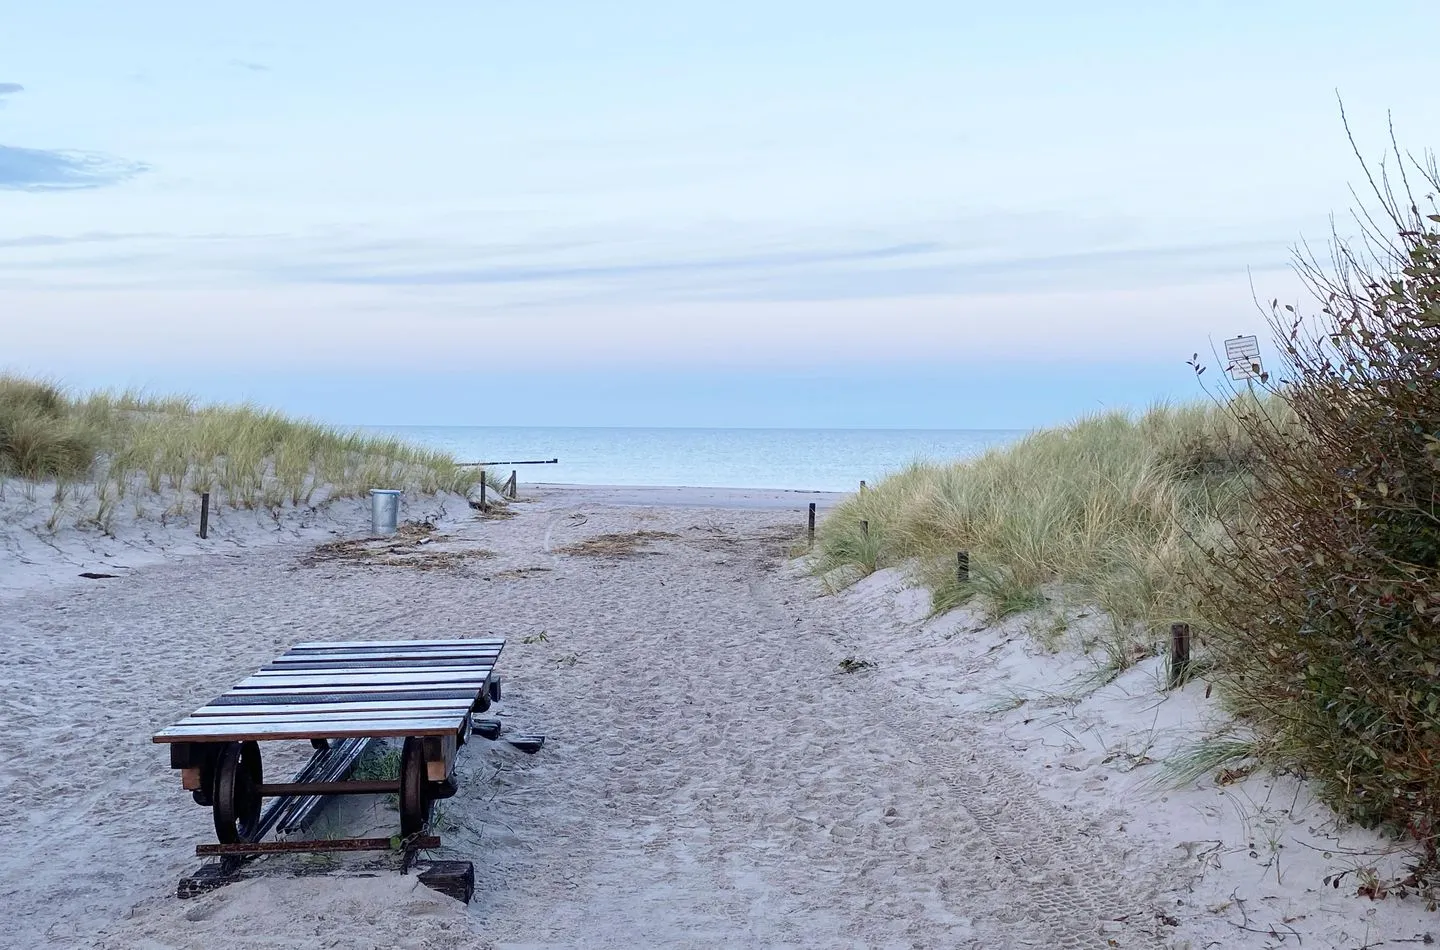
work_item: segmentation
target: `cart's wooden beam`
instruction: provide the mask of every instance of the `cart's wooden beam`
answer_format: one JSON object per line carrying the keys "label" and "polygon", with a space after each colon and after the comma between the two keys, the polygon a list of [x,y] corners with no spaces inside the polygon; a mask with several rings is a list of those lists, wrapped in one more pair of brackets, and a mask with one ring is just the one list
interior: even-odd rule
{"label": "cart's wooden beam", "polygon": [[286,853],[408,850],[428,850],[440,847],[441,842],[439,836],[417,836],[401,843],[401,848],[396,848],[393,840],[389,838],[325,839],[319,840],[257,842],[242,842],[231,844],[208,843],[196,845],[196,856],[231,855],[256,855]]}
{"label": "cart's wooden beam", "polygon": [[171,727],[153,737],[155,743],[190,743],[295,739],[325,739],[358,737],[395,738],[454,735],[462,728],[464,718],[377,720],[366,720],[328,723],[294,722],[259,724],[228,724],[228,717],[214,717],[202,724]]}

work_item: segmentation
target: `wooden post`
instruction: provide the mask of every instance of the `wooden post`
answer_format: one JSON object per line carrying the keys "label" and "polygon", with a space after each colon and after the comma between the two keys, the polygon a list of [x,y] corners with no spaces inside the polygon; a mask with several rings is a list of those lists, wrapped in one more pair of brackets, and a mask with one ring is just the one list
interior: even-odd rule
{"label": "wooden post", "polygon": [[1191,634],[1189,625],[1185,623],[1174,623],[1171,628],[1171,640],[1169,678],[1169,686],[1174,687],[1180,685],[1190,661]]}
{"label": "wooden post", "polygon": [[970,579],[970,575],[969,556],[967,551],[957,551],[957,581],[961,584],[967,584]]}
{"label": "wooden post", "polygon": [[813,546],[815,535],[816,509],[816,503],[810,502],[808,510],[808,543]]}
{"label": "wooden post", "polygon": [[869,525],[868,520],[861,520],[860,523],[863,537],[868,541],[869,537]]}
{"label": "wooden post", "polygon": [[517,479],[517,470],[512,470],[509,487],[509,496],[511,499],[515,499],[517,495],[517,488],[518,484]]}
{"label": "wooden post", "polygon": [[860,492],[864,492],[867,486],[865,480],[860,480]]}
{"label": "wooden post", "polygon": [[209,507],[210,503],[210,492],[202,492],[200,517],[199,538],[206,539],[208,535]]}
{"label": "wooden post", "polygon": [[485,471],[482,467],[480,470],[480,510],[483,512],[487,511],[487,494],[486,475]]}

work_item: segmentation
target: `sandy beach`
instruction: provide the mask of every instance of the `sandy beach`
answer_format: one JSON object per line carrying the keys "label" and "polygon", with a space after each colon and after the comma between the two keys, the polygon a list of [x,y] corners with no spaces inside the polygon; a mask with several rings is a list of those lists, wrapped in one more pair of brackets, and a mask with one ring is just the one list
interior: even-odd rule
{"label": "sandy beach", "polygon": [[[1156,763],[1215,717],[1201,682],[1161,695],[1156,659],[1095,690],[1069,690],[1093,661],[1040,648],[1019,617],[994,625],[969,608],[931,619],[926,595],[893,570],[878,573],[832,596],[791,557],[803,548],[805,505],[835,500],[810,494],[544,486],[527,491],[509,518],[480,518],[457,498],[407,502],[404,517],[434,517],[440,535],[425,552],[457,555],[438,564],[312,558],[318,541],[364,534],[365,508],[348,502],[306,522],[258,527],[232,515],[204,546],[180,528],[108,546],[72,540],[46,546],[10,534],[0,589],[0,640],[7,649],[0,693],[0,892],[6,948],[681,947],[1147,948],[1380,947],[1426,941],[1434,918],[1414,902],[1362,900],[1321,880],[1345,865],[1345,851],[1382,845],[1358,831],[1337,832],[1294,780],[1252,776],[1223,787],[1156,788]],[[437,820],[447,856],[476,862],[476,896],[468,908],[386,868],[291,876],[277,871],[186,902],[174,898],[176,880],[199,866],[192,845],[212,839],[209,810],[194,805],[150,736],[300,640],[505,635],[503,718],[516,729],[549,736],[537,756],[476,740],[459,757],[460,791]],[[582,546],[600,535],[646,532],[634,545]],[[113,578],[77,578],[100,563]],[[1097,620],[1077,604],[1075,628]]]}

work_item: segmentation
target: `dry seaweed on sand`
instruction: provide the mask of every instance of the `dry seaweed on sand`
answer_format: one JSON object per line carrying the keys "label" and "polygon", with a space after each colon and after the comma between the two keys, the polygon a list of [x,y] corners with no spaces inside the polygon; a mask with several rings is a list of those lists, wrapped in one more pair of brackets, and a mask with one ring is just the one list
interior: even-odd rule
{"label": "dry seaweed on sand", "polygon": [[437,534],[434,525],[426,522],[407,522],[400,525],[395,534],[382,538],[360,538],[328,542],[320,545],[302,559],[302,565],[312,566],[331,561],[347,561],[363,565],[400,566],[421,570],[455,569],[472,559],[494,557],[493,552],[482,549],[440,550],[429,546],[437,543],[452,540],[449,536]]}
{"label": "dry seaweed on sand", "polygon": [[385,555],[369,560],[368,564],[387,566],[401,566],[419,570],[432,570],[455,569],[461,567],[469,560],[492,558],[495,552],[483,549],[468,549],[457,551],[431,551],[415,553],[400,553]]}
{"label": "dry seaweed on sand", "polygon": [[640,531],[610,533],[600,535],[564,546],[558,549],[559,553],[574,555],[616,559],[632,557],[641,554],[655,554],[660,552],[640,550],[647,542],[678,538],[675,533],[660,531],[638,530]]}
{"label": "dry seaweed on sand", "polygon": [[553,572],[553,568],[540,566],[529,566],[505,570],[492,575],[488,579],[494,580],[501,579],[521,579],[543,573]]}

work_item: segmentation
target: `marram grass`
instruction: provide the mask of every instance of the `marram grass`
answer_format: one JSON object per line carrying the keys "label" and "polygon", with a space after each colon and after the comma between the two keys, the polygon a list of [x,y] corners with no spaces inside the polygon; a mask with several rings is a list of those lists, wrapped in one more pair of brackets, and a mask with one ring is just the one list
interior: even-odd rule
{"label": "marram grass", "polygon": [[[386,487],[427,494],[442,492],[468,493],[480,480],[478,468],[461,466],[448,454],[417,447],[395,437],[369,435],[302,420],[251,405],[203,406],[186,397],[153,397],[134,392],[98,392],[71,399],[56,383],[0,374],[0,476],[20,479],[29,495],[39,483],[53,484],[57,509],[69,496],[94,502],[96,521],[109,521],[119,500],[147,495],[179,496],[178,506],[202,492],[212,492],[212,504],[249,509],[312,505],[332,499],[365,495],[371,488]],[[145,511],[144,500],[134,500],[132,510]]]}
{"label": "marram grass", "polygon": [[[816,569],[825,573],[844,566],[863,574],[885,566],[911,564],[932,593],[935,609],[942,612],[978,594],[998,616],[1043,604],[1041,589],[1058,584],[1079,599],[1101,606],[1123,628],[1154,632],[1175,621],[1189,619],[1186,573],[1195,541],[1214,537],[1217,512],[1242,507],[1247,497],[1253,450],[1235,422],[1235,406],[1160,406],[1138,415],[1116,412],[1092,416],[1062,427],[1035,431],[1012,445],[992,449],[976,459],[952,463],[917,462],[844,501],[818,528]],[[963,550],[970,555],[970,581],[961,585],[956,572],[956,552]],[[1240,411],[1279,412],[1274,403],[1253,403]],[[868,539],[861,530],[861,520],[868,522]]]}

